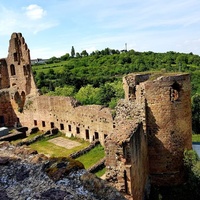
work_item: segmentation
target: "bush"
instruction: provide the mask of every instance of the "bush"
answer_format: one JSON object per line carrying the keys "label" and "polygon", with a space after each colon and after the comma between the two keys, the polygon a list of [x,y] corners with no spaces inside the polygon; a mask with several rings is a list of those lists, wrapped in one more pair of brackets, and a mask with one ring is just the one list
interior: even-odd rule
{"label": "bush", "polygon": [[184,155],[184,164],[188,170],[190,169],[198,162],[199,158],[196,152],[197,151],[191,150],[185,150]]}
{"label": "bush", "polygon": [[187,193],[191,195],[191,199],[200,199],[200,190],[199,192],[200,184],[200,162],[199,158],[197,154],[194,150],[184,151],[184,163],[186,167],[188,178],[188,180],[186,186]]}

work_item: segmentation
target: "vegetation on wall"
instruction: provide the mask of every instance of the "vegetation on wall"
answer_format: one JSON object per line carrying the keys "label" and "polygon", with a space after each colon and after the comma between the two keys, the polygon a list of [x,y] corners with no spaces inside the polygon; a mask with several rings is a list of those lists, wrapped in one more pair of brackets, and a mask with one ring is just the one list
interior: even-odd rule
{"label": "vegetation on wall", "polygon": [[192,96],[193,120],[193,131],[196,133],[200,133],[199,116],[200,105],[198,100],[200,95],[200,56],[189,53],[189,54],[170,51],[165,53],[143,52],[138,52],[133,50],[120,52],[119,50],[111,49],[107,48],[103,50],[93,52],[90,54],[85,50],[80,53],[76,52],[72,45],[71,54],[67,53],[59,58],[53,57],[48,60],[45,64],[37,65],[32,66],[37,86],[41,91],[44,94],[52,95],[73,96],[79,100],[83,104],[100,104],[114,108],[118,99],[123,98],[122,76],[129,73],[137,72],[154,71],[177,72],[186,72],[191,74],[192,89],[191,98]]}
{"label": "vegetation on wall", "polygon": [[200,185],[200,160],[196,152],[192,150],[189,150],[184,152],[184,161],[185,169],[187,172],[187,177],[185,177],[186,181],[184,184],[176,186],[170,187],[156,187],[156,186],[151,188],[150,200],[169,200],[167,199],[174,200],[195,200],[200,199],[200,189],[199,191]]}
{"label": "vegetation on wall", "polygon": [[188,189],[194,200],[195,199],[200,199],[200,189],[199,191],[200,185],[200,160],[197,154],[194,150],[188,150],[190,151],[185,151],[184,156],[184,161],[186,168],[188,176],[187,179]]}

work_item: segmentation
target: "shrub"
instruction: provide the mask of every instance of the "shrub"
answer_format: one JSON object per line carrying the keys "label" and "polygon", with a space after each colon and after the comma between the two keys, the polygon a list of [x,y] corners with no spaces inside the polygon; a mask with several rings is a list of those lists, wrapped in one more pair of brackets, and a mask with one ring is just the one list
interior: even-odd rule
{"label": "shrub", "polygon": [[194,199],[200,199],[200,190],[199,192],[200,184],[200,162],[199,158],[197,154],[194,150],[184,151],[184,163],[186,167],[188,178],[187,185],[186,189],[188,190],[188,194],[191,194],[193,200]]}

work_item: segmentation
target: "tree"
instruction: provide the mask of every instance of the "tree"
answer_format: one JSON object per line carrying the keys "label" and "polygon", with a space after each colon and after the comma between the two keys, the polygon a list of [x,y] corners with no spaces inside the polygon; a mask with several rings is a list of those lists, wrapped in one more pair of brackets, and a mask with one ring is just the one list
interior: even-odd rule
{"label": "tree", "polygon": [[75,50],[73,46],[72,45],[71,52],[71,57],[74,57],[75,55]]}
{"label": "tree", "polygon": [[192,127],[193,131],[197,134],[200,134],[200,94],[195,94],[192,98]]}
{"label": "tree", "polygon": [[80,58],[81,57],[80,53],[77,52],[76,55],[77,58]]}
{"label": "tree", "polygon": [[47,94],[54,96],[73,96],[74,94],[75,89],[74,86],[70,86],[66,85],[62,88],[61,87],[57,87],[56,86],[55,91],[51,91]]}
{"label": "tree", "polygon": [[99,97],[100,104],[103,105],[108,106],[109,104],[109,103],[114,96],[115,98],[115,93],[114,89],[110,84],[106,83],[107,84],[103,85],[100,86]]}
{"label": "tree", "polygon": [[61,58],[61,60],[65,61],[69,59],[70,56],[69,53],[67,53],[59,58]]}
{"label": "tree", "polygon": [[91,85],[87,84],[89,85],[84,86],[86,87],[81,87],[77,94],[76,93],[75,98],[83,104],[98,104],[98,98],[99,88],[95,88]]}
{"label": "tree", "polygon": [[86,50],[84,50],[81,52],[81,56],[88,56],[88,54]]}

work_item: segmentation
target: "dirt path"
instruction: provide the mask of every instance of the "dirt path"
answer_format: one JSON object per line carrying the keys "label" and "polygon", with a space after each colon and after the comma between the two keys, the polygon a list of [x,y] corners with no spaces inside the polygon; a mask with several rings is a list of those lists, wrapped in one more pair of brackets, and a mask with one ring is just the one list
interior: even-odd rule
{"label": "dirt path", "polygon": [[50,140],[47,141],[50,142],[56,145],[63,147],[67,149],[71,149],[73,148],[81,145],[79,142],[70,140],[62,137],[56,137],[58,138],[54,138]]}

